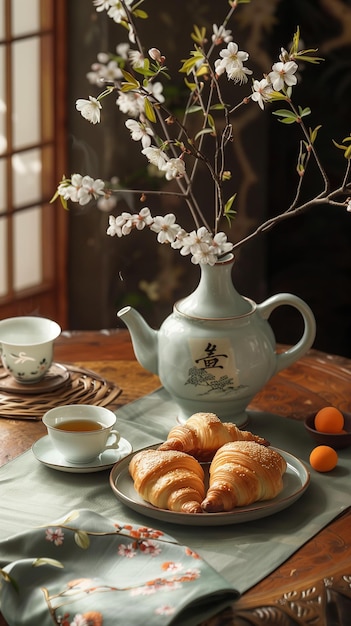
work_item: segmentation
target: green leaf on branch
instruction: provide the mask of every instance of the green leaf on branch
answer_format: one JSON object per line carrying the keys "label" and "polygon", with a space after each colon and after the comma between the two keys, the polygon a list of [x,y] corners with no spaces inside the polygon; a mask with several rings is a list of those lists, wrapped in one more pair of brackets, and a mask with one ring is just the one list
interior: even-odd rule
{"label": "green leaf on branch", "polygon": [[148,98],[145,98],[144,104],[145,110],[145,114],[147,118],[150,122],[155,123],[156,121],[156,115],[153,107]]}
{"label": "green leaf on branch", "polygon": [[[350,160],[351,156],[351,145],[346,146],[341,144],[339,144],[334,140],[332,140],[334,145],[338,148],[341,149],[344,153],[344,157],[348,160]],[[350,143],[351,141],[351,135],[349,136],[348,136],[341,141],[344,143]]]}
{"label": "green leaf on branch", "polygon": [[279,120],[281,123],[288,124],[292,124],[296,122],[297,122],[297,118],[283,118]]}
{"label": "green leaf on branch", "polygon": [[310,143],[313,144],[316,140],[319,129],[323,126],[319,125],[314,129],[309,128]]}
{"label": "green leaf on branch", "polygon": [[299,123],[303,117],[308,116],[311,112],[309,106],[303,109],[299,106],[298,108],[299,112],[297,115],[293,110],[285,109],[280,109],[272,113],[280,118],[279,121],[286,124],[292,124],[296,122]]}
{"label": "green leaf on branch", "polygon": [[148,18],[148,14],[143,10],[139,9],[136,9],[132,11],[134,16],[142,19],[146,19]]}
{"label": "green leaf on branch", "polygon": [[68,204],[66,199],[56,191],[53,197],[51,198],[50,203],[54,203],[59,196],[60,198],[61,204],[64,209],[67,210],[68,210]]}
{"label": "green leaf on branch", "polygon": [[300,38],[300,31],[299,26],[294,34],[292,44],[290,50],[289,56],[298,60],[314,64],[318,64],[320,62],[325,60],[321,57],[311,56],[311,52],[313,54],[317,52],[317,49],[313,49],[299,50]]}
{"label": "green leaf on branch", "polygon": [[299,110],[299,114],[300,118],[304,117],[311,114],[311,109],[308,107],[307,107],[303,109],[299,106],[298,108]]}
{"label": "green leaf on branch", "polygon": [[57,190],[56,191],[55,193],[50,200],[49,204],[50,203],[54,203],[59,196],[59,194]]}
{"label": "green leaf on branch", "polygon": [[209,73],[208,63],[202,63],[200,67],[196,70],[196,76],[201,76]]}
{"label": "green leaf on branch", "polygon": [[145,76],[153,76],[157,73],[154,69],[150,69],[150,63],[149,59],[145,58],[142,66],[135,66],[134,71],[141,74]]}
{"label": "green leaf on branch", "polygon": [[207,117],[208,122],[214,134],[216,133],[216,130],[215,123],[214,119],[212,115],[208,114]]}
{"label": "green leaf on branch", "polygon": [[232,210],[232,206],[237,194],[236,193],[230,197],[227,201],[224,207],[224,215],[230,225],[237,212],[233,209]]}
{"label": "green leaf on branch", "polygon": [[224,110],[226,108],[225,105],[221,104],[222,103],[218,103],[210,106],[210,110]]}
{"label": "green leaf on branch", "polygon": [[286,124],[291,124],[297,122],[299,118],[293,111],[286,109],[280,109],[278,110],[273,112],[273,116],[274,115],[282,119],[278,120]]}
{"label": "green leaf on branch", "polygon": [[305,52],[313,52],[318,50],[310,50],[308,51],[304,51],[295,55],[295,57],[302,61],[314,64],[318,64],[325,60],[321,57],[312,57],[308,55],[305,54]]}
{"label": "green leaf on branch", "polygon": [[121,90],[123,92],[131,91],[132,90],[138,89],[140,88],[140,84],[138,80],[131,74],[125,70],[122,70],[123,77],[124,77],[126,82],[122,83]]}
{"label": "green leaf on branch", "polygon": [[282,100],[288,101],[289,99],[286,95],[280,92],[274,91],[272,91],[269,95],[269,100],[273,101]]}
{"label": "green leaf on branch", "polygon": [[204,27],[199,28],[197,25],[194,25],[194,31],[195,32],[191,33],[191,37],[196,43],[200,44],[200,45],[204,43],[206,38],[206,28]]}
{"label": "green leaf on branch", "polygon": [[194,113],[198,112],[203,111],[202,107],[198,105],[192,105],[194,106],[189,106],[186,110],[187,113]]}
{"label": "green leaf on branch", "polygon": [[201,136],[206,134],[210,134],[213,135],[214,133],[213,129],[211,128],[207,128],[200,130],[195,136],[195,140],[196,140]]}
{"label": "green leaf on branch", "polygon": [[300,29],[298,26],[293,36],[292,43],[290,50],[290,56],[293,56],[297,54],[299,49],[300,33]]}
{"label": "green leaf on branch", "polygon": [[193,83],[189,81],[185,78],[184,77],[184,81],[186,85],[189,89],[192,92],[196,90],[198,86],[197,85],[196,83]]}
{"label": "green leaf on branch", "polygon": [[199,62],[204,60],[204,56],[202,52],[200,50],[191,51],[191,58],[182,60],[183,64],[180,69],[179,72],[185,73],[187,74],[191,73]]}

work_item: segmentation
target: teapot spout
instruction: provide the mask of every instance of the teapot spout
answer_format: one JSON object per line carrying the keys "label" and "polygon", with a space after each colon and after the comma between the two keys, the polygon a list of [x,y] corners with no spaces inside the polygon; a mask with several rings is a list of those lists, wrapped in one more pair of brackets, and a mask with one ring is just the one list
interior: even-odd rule
{"label": "teapot spout", "polygon": [[154,374],[158,374],[158,332],[150,327],[136,310],[129,306],[126,306],[117,312],[117,316],[125,323],[129,330],[135,355],[139,363],[146,369]]}

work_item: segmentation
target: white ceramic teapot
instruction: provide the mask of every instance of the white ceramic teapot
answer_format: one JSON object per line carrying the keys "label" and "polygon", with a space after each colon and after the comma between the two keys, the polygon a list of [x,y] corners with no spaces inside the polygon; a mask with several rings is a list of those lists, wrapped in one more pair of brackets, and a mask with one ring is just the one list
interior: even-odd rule
{"label": "white ceramic teapot", "polygon": [[[192,294],[175,304],[172,314],[165,320],[158,331],[151,329],[138,312],[127,305],[116,314],[126,323],[130,332],[136,358],[144,368],[158,375],[162,384],[174,400],[178,420],[183,423],[191,414],[201,411],[216,413],[223,421],[228,421],[242,427],[247,421],[246,408],[269,379],[281,370],[288,367],[304,355],[313,344],[316,328],[314,316],[308,305],[298,297],[287,293],[276,294],[259,305],[238,294],[233,285],[231,275],[234,258],[232,254],[213,266],[201,265],[201,278],[198,286]],[[280,353],[276,353],[276,341],[268,319],[274,309],[282,305],[288,305],[297,309],[303,317],[304,329],[302,336],[296,345]]]}

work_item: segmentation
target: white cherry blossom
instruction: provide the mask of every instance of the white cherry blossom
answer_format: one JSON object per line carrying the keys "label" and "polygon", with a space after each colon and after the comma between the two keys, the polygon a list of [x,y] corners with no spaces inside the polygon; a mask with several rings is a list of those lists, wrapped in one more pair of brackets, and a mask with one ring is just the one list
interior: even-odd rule
{"label": "white cherry blossom", "polygon": [[244,62],[248,60],[249,56],[247,52],[239,50],[238,45],[234,42],[229,42],[227,48],[220,51],[220,55],[221,59],[217,59],[215,62],[215,69],[218,76],[226,72],[228,76],[237,74],[239,69],[244,74],[252,74],[252,71],[244,67]]}
{"label": "white cherry blossom", "polygon": [[[137,118],[146,111],[144,103],[146,97],[135,91],[125,93],[121,92],[117,98],[116,103],[120,111],[133,117]],[[160,103],[164,102],[164,97],[162,93],[163,87],[160,82],[155,82],[156,83],[147,86],[147,91],[153,96],[156,101]]]}
{"label": "white cherry blossom", "polygon": [[155,165],[158,169],[163,171],[163,168],[168,158],[167,154],[161,149],[154,146],[149,147],[145,148],[141,151],[146,157],[151,164]]}
{"label": "white cherry blossom", "polygon": [[185,172],[185,165],[184,161],[180,158],[172,158],[165,162],[161,169],[165,172],[165,179],[170,180],[180,178],[184,176]]}
{"label": "white cherry blossom", "polygon": [[122,235],[121,228],[117,226],[115,216],[111,215],[109,217],[109,225],[106,231],[107,235],[112,236],[117,236],[121,237]]}
{"label": "white cherry blossom", "polygon": [[107,10],[106,11],[110,8],[110,4],[109,0],[93,0],[93,4],[95,7],[97,12],[102,12],[103,10]]}
{"label": "white cherry blossom", "polygon": [[153,221],[154,221],[151,215],[150,210],[148,207],[144,207],[138,214],[134,215],[134,223],[137,230],[141,230],[145,228],[145,226],[149,226],[152,225]]}
{"label": "white cherry blossom", "polygon": [[154,220],[151,215],[150,211],[148,207],[144,207],[138,214],[131,214],[127,212],[123,212],[118,217],[109,216],[109,226],[107,229],[107,234],[111,236],[116,236],[121,237],[130,234],[133,228],[139,230],[143,230],[146,226],[150,226],[153,224]]}
{"label": "white cherry blossom", "polygon": [[97,59],[99,64],[106,64],[108,63],[110,59],[110,55],[108,53],[104,52],[99,52],[97,55]]}
{"label": "white cherry blossom", "polygon": [[91,123],[95,124],[100,122],[100,111],[102,108],[101,104],[94,96],[89,96],[89,100],[83,99],[78,99],[76,102],[76,109],[81,112],[81,115]]}
{"label": "white cherry blossom", "polygon": [[122,42],[116,46],[116,51],[118,56],[122,57],[122,59],[127,60],[128,58],[129,53],[130,49],[130,44],[126,42]]}
{"label": "white cherry blossom", "polygon": [[203,226],[196,230],[194,230],[190,233],[183,237],[183,245],[180,251],[181,255],[185,256],[189,254],[194,254],[200,250],[204,252],[209,250],[212,240],[212,236],[210,232]]}
{"label": "white cherry blossom", "polygon": [[117,228],[117,233],[119,237],[129,235],[133,228],[133,215],[127,212],[122,212],[122,214],[121,214],[115,218],[116,230]]}
{"label": "white cherry blossom", "polygon": [[232,243],[227,241],[227,235],[223,232],[218,232],[213,238],[211,243],[211,247],[215,253],[217,257],[225,254],[231,251],[233,247]]}
{"label": "white cherry blossom", "polygon": [[104,188],[106,183],[100,179],[95,180],[89,176],[84,176],[82,179],[80,188],[78,190],[78,200],[79,204],[84,205],[94,198],[95,199],[105,194]]}
{"label": "white cherry blossom", "polygon": [[194,264],[207,264],[211,266],[215,265],[218,259],[216,255],[213,250],[199,247],[194,252],[191,258],[191,262]]}
{"label": "white cherry blossom", "polygon": [[157,81],[153,83],[148,83],[148,84],[146,88],[149,93],[154,97],[154,99],[160,103],[164,103],[165,99],[163,95],[163,86],[161,82]]}
{"label": "white cherry blossom", "polygon": [[150,227],[151,231],[158,233],[157,237],[158,243],[172,243],[175,239],[180,228],[178,224],[176,224],[176,218],[174,214],[168,214],[164,216],[155,216],[153,223]]}
{"label": "white cherry blossom", "polygon": [[251,70],[245,67],[239,62],[235,67],[234,65],[227,69],[227,73],[228,79],[233,81],[234,83],[241,84],[245,84],[248,80],[248,76],[252,74]]}
{"label": "white cherry blossom", "polygon": [[78,202],[78,192],[82,185],[83,177],[79,174],[73,174],[70,181],[65,181],[61,183],[58,187],[58,191],[59,195],[63,197],[66,200],[70,200],[74,202]]}
{"label": "white cherry blossom", "polygon": [[182,228],[180,228],[175,239],[171,244],[172,248],[177,249],[181,249],[184,245],[184,240],[188,235],[188,233]]}
{"label": "white cherry blossom", "polygon": [[[191,254],[191,262],[194,264],[208,264],[212,266],[218,261],[219,245],[220,242],[225,249],[225,243],[223,240],[224,233],[220,233],[219,236],[214,245],[214,240],[211,233],[204,227],[201,227],[195,231],[195,230],[181,238],[182,246],[180,250],[181,255],[185,256]],[[220,253],[223,253],[221,249]]]}
{"label": "white cherry blossom", "polygon": [[[109,5],[108,14],[116,23],[120,23],[126,20],[127,16],[119,0],[109,0]],[[133,0],[125,0],[126,6],[129,8],[132,4]]]}
{"label": "white cherry blossom", "polygon": [[117,98],[116,103],[121,112],[129,115],[133,117],[138,118],[140,114],[144,112],[144,103],[143,99],[140,94],[135,92],[131,92],[125,93],[121,92]]}
{"label": "white cherry blossom", "polygon": [[137,50],[129,50],[128,55],[128,57],[130,61],[133,68],[143,67],[144,61],[144,56]]}
{"label": "white cherry blossom", "polygon": [[116,196],[111,195],[107,196],[99,197],[97,201],[97,207],[100,211],[105,212],[109,212],[113,210],[114,210],[117,205],[117,200]]}
{"label": "white cherry blossom", "polygon": [[91,71],[87,75],[88,80],[91,84],[95,84],[99,86],[105,82],[114,82],[120,80],[123,76],[121,71],[116,61],[114,60],[110,60],[108,56],[106,63],[101,62],[92,64]]}
{"label": "white cherry blossom", "polygon": [[253,92],[251,97],[253,101],[257,102],[262,110],[264,109],[264,103],[270,100],[270,96],[273,90],[271,82],[265,78],[261,79],[263,80],[257,81],[259,80],[254,80],[253,85]]}
{"label": "white cherry blossom", "polygon": [[272,84],[274,90],[280,92],[285,86],[292,86],[297,83],[297,79],[295,75],[298,68],[298,64],[293,61],[289,61],[285,63],[281,62],[276,63],[272,66],[272,70],[268,76]]}
{"label": "white cherry blossom", "polygon": [[57,191],[58,195],[64,198],[65,201],[70,200],[74,202],[78,202],[78,198],[77,191],[72,185],[68,185],[64,183],[60,183],[58,186]]}
{"label": "white cherry blossom", "polygon": [[232,34],[231,36],[232,31],[228,29],[225,29],[222,25],[218,27],[217,24],[213,24],[213,33],[211,37],[212,42],[216,44],[214,45],[219,45],[223,43],[228,43],[232,41]]}
{"label": "white cherry blossom", "polygon": [[101,66],[99,73],[100,78],[108,82],[113,82],[119,80],[123,77],[122,73],[116,61],[114,60],[109,60],[106,64]]}
{"label": "white cherry blossom", "polygon": [[154,134],[152,128],[146,124],[139,122],[134,119],[128,119],[125,123],[126,127],[130,130],[131,136],[134,141],[141,141],[143,148],[148,148],[151,144],[151,138]]}

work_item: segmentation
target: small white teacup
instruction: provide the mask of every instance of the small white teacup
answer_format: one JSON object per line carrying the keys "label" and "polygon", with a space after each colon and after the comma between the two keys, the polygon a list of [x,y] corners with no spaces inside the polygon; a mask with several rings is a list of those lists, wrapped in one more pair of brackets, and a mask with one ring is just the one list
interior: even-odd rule
{"label": "small white teacup", "polygon": [[0,350],[2,362],[4,367],[18,382],[25,383],[35,383],[42,379],[52,364],[53,354],[53,342],[61,334],[61,328],[57,323],[49,319],[35,316],[17,316],[19,317],[7,318],[0,321]]}
{"label": "small white teacup", "polygon": [[93,460],[106,450],[111,449],[117,449],[119,445],[120,435],[114,427],[116,423],[116,415],[107,408],[91,405],[79,405],[59,406],[49,410],[44,415],[42,420],[47,428],[50,439],[53,445],[69,463],[78,464],[85,464]]}

